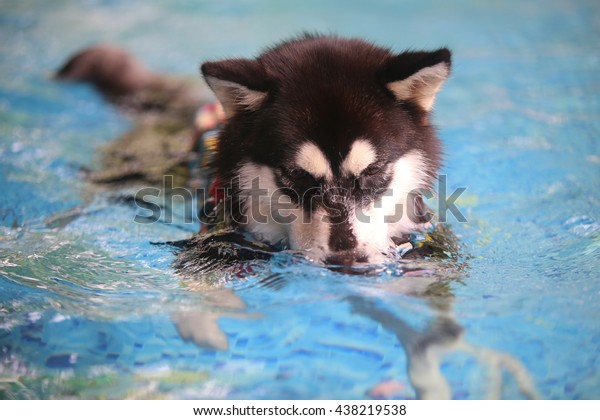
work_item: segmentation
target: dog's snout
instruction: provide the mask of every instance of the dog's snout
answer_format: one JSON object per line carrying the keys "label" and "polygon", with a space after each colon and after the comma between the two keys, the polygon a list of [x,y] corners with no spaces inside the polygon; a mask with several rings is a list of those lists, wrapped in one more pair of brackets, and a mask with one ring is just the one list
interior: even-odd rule
{"label": "dog's snout", "polygon": [[351,266],[356,263],[364,263],[368,262],[368,258],[365,254],[354,252],[340,252],[328,256],[325,260],[326,264],[337,266]]}
{"label": "dog's snout", "polygon": [[326,258],[326,263],[330,265],[343,266],[349,266],[353,264],[354,262],[354,256],[350,253],[342,253],[338,254],[335,254],[330,256]]}
{"label": "dog's snout", "polygon": [[357,240],[353,232],[349,219],[349,212],[345,204],[339,204],[334,208],[330,209],[331,211],[329,215],[330,226],[329,239],[329,247],[332,251],[342,253],[347,253],[353,250],[357,247]]}

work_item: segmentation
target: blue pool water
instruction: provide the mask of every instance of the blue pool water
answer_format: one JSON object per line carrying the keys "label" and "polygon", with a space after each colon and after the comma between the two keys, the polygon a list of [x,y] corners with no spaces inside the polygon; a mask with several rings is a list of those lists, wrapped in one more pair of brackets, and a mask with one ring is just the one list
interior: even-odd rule
{"label": "blue pool water", "polygon": [[[7,1],[0,3],[0,351],[0,398],[414,398],[418,397],[600,399],[600,9],[597,1],[375,1],[254,1],[225,2],[119,1]],[[55,84],[48,76],[71,52],[97,41],[121,43],[154,69],[179,74],[194,74],[201,60],[257,53],[264,46],[306,29],[363,37],[398,49],[450,47],[454,53],[454,73],[437,99],[435,120],[445,143],[448,188],[468,187],[458,203],[469,223],[450,222],[471,258],[434,275],[402,276],[402,267],[389,267],[376,276],[343,275],[282,254],[267,262],[255,262],[245,275],[223,274],[217,287],[179,278],[172,269],[173,251],[150,243],[189,238],[198,224],[133,224],[135,209],[108,199],[111,193],[80,178],[79,167],[100,167],[97,150],[132,124],[86,86]]]}

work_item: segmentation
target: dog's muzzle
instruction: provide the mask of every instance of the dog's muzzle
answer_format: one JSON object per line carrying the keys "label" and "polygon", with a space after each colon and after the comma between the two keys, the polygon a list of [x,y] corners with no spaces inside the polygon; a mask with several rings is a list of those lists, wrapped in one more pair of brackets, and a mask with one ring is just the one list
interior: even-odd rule
{"label": "dog's muzzle", "polygon": [[344,252],[338,252],[330,255],[325,258],[325,264],[333,266],[351,266],[357,263],[365,263],[369,262],[368,256],[364,253],[353,251],[346,251]]}

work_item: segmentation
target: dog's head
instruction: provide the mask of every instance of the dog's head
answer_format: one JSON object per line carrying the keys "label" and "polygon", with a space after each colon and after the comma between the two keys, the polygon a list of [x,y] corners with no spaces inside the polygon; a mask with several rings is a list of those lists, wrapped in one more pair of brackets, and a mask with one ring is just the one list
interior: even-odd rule
{"label": "dog's head", "polygon": [[307,36],[280,44],[254,59],[232,59],[202,64],[202,73],[224,108],[227,119],[221,134],[216,163],[218,175],[223,183],[230,185],[228,209],[236,222],[265,241],[286,243],[290,248],[307,251],[318,259],[339,264],[380,260],[393,244],[393,238],[425,226],[427,217],[421,196],[431,186],[440,164],[440,143],[429,121],[429,114],[437,92],[450,72],[450,52],[446,49],[429,52],[406,52],[398,54],[357,39]]}

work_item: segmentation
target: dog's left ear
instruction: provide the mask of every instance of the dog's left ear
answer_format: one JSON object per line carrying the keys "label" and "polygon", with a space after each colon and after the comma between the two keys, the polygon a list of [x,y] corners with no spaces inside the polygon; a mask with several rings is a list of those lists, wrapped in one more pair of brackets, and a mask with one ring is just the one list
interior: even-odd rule
{"label": "dog's left ear", "polygon": [[416,104],[426,111],[431,110],[437,93],[450,73],[451,63],[451,54],[448,49],[444,48],[431,52],[405,52],[391,58],[385,65],[380,74],[381,80],[390,91],[401,101],[409,101]]}
{"label": "dog's left ear", "polygon": [[241,111],[255,111],[260,107],[267,97],[268,81],[265,73],[261,65],[256,60],[240,59],[230,59],[220,61],[203,63],[201,67],[201,71],[207,83],[213,91],[223,107],[226,117],[229,118]]}

